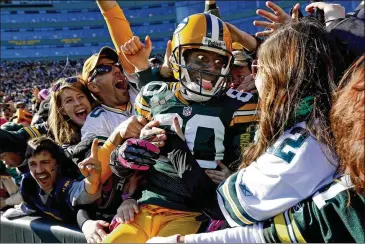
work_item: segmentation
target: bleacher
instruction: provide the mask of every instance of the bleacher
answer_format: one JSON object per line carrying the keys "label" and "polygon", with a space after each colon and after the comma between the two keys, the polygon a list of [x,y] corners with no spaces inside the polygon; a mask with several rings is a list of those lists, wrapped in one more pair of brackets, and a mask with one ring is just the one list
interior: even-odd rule
{"label": "bleacher", "polygon": [[[71,5],[61,1],[13,1],[12,4],[2,4],[1,13],[1,59],[6,60],[13,60],[24,59],[28,60],[47,59],[59,60],[67,57],[84,58],[99,50],[103,46],[113,46],[109,33],[104,20],[95,2],[73,1]],[[176,26],[175,1],[139,1],[135,3],[124,1],[119,1],[119,5],[122,7],[127,18],[130,22],[134,33],[142,38],[146,35],[150,35],[153,42],[153,53],[164,53],[167,42],[171,37]]]}
{"label": "bleacher", "polygon": [[[68,56],[75,56],[75,58],[84,58],[92,54],[95,50],[99,50],[104,45],[113,46],[104,19],[100,13],[95,1],[59,1],[55,0],[37,1],[12,1],[12,4],[1,3],[1,60],[16,60],[21,59],[31,60],[44,59],[55,60],[64,59]],[[164,53],[167,42],[171,37],[177,23],[187,16],[204,10],[204,1],[178,1],[174,0],[160,1],[124,1],[118,1],[131,25],[133,32],[142,38],[149,34],[153,42],[153,53]],[[222,19],[231,23],[251,34],[258,32],[258,28],[252,25],[253,20],[258,19],[255,13],[257,8],[265,8],[265,0],[255,1],[217,1],[221,13]],[[308,0],[276,2],[287,11],[297,2],[301,3],[303,12]],[[358,5],[356,0],[340,2],[348,9],[352,9]]]}

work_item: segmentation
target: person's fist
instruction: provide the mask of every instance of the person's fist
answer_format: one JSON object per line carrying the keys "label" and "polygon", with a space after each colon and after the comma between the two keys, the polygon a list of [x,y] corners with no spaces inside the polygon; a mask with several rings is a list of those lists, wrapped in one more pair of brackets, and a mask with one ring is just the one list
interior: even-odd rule
{"label": "person's fist", "polygon": [[149,36],[146,36],[145,40],[145,44],[143,44],[140,40],[138,36],[133,36],[132,38],[123,45],[121,47],[122,52],[128,62],[132,64],[135,68],[137,72],[140,71],[147,69],[149,67],[149,63],[148,59],[151,53],[152,49],[152,42]]}

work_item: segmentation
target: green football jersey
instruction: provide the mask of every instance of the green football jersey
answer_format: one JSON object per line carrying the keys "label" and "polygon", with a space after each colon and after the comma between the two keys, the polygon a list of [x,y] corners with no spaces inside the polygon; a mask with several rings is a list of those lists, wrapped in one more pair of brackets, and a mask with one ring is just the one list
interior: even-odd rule
{"label": "green football jersey", "polygon": [[226,164],[230,163],[239,157],[240,153],[247,148],[248,144],[253,141],[255,130],[255,126],[258,120],[257,111],[257,97],[250,93],[244,93],[231,89],[227,91],[225,95],[211,99],[207,102],[201,103],[186,101],[179,91],[180,83],[176,83],[152,82],[144,87],[136,98],[135,107],[137,114],[144,116],[149,120],[159,120],[162,128],[172,130],[172,122],[174,117],[178,118],[188,146],[201,167],[206,168],[215,168],[218,160]]}
{"label": "green football jersey", "polygon": [[[189,102],[184,99],[179,89],[180,83],[152,82],[142,88],[135,101],[135,109],[138,114],[143,116],[150,120],[158,120],[163,128],[167,130],[172,129],[172,124],[174,117],[178,118],[188,146],[195,158],[202,168],[216,168],[215,161],[220,160],[227,165],[231,163],[239,157],[242,150],[244,150],[253,139],[258,118],[257,113],[257,97],[249,93],[241,93],[234,90],[228,90],[226,95],[211,99],[207,102],[203,103]],[[138,202],[141,204],[151,204],[171,209],[194,212],[199,211],[194,205],[188,203],[194,201],[187,190],[184,182],[178,175],[171,163],[164,161],[158,161],[146,176],[147,183]]]}
{"label": "green football jersey", "polygon": [[278,215],[273,220],[265,222],[263,234],[266,242],[303,243],[320,243],[324,242],[351,243],[365,243],[365,197],[355,192],[348,176],[344,176],[320,190],[310,198],[300,203],[294,207]]}

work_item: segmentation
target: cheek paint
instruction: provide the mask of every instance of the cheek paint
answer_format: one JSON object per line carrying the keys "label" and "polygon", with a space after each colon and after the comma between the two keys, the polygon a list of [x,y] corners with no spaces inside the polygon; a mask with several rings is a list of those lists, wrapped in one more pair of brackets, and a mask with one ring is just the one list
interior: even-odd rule
{"label": "cheek paint", "polygon": [[52,172],[56,170],[56,167],[55,167],[51,169]]}

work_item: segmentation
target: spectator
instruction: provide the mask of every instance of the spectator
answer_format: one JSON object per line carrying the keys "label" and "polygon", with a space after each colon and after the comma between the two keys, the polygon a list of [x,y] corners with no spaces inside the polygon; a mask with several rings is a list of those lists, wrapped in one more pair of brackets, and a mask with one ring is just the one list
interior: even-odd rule
{"label": "spectator", "polygon": [[249,92],[253,93],[258,91],[255,91],[255,86],[254,81],[251,74],[251,66],[253,59],[247,54],[242,50],[238,51],[233,51],[232,53],[234,57],[234,63],[231,71],[232,77],[232,82],[230,85],[230,87],[239,91],[244,92]]}
{"label": "spectator", "polygon": [[67,169],[63,168],[67,159],[63,154],[59,147],[51,140],[45,137],[41,137],[30,140],[24,157],[28,160],[29,173],[25,174],[21,184],[21,194],[24,201],[20,207],[20,211],[26,214],[39,213],[46,216],[50,216],[55,219],[70,222],[76,221],[76,213],[74,209],[75,205],[91,203],[100,197],[100,163],[97,159],[96,153],[97,149],[97,140],[92,144],[92,153],[90,157],[79,164],[80,169],[85,178],[83,181],[76,181],[67,175]]}
{"label": "spectator", "polygon": [[11,121],[12,117],[13,119],[14,111],[16,109],[12,109],[11,105],[12,106],[14,104],[10,103],[4,103],[6,104],[2,104],[2,117],[7,121]]}
{"label": "spectator", "polygon": [[14,117],[13,118],[13,122],[18,123],[16,124],[21,124],[25,127],[30,126],[31,122],[33,117],[31,113],[25,109],[19,108],[18,108],[16,113]]}
{"label": "spectator", "polygon": [[95,102],[90,93],[84,85],[84,82],[78,77],[69,77],[67,78],[62,78],[57,81],[52,88],[48,122],[49,128],[55,139],[55,142],[60,145],[74,145],[80,142],[81,138],[81,128],[84,124],[87,116],[95,106]]}
{"label": "spectator", "polygon": [[345,74],[334,96],[334,102],[331,111],[331,126],[336,142],[336,150],[340,160],[340,172],[345,176],[340,176],[333,182],[321,189],[312,196],[288,210],[265,222],[247,226],[227,229],[210,233],[198,234],[183,236],[177,235],[165,238],[159,237],[153,238],[147,242],[154,243],[269,243],[274,242],[327,243],[331,242],[344,243],[362,243],[365,239],[365,232],[363,225],[365,220],[364,211],[365,200],[364,158],[364,72],[365,63],[363,54],[349,69]]}
{"label": "spectator", "polygon": [[[85,60],[75,60],[76,64],[72,66],[62,61],[40,61],[36,62],[32,61],[21,61],[15,62],[3,61],[0,63],[1,69],[0,74],[2,91],[9,97],[10,96],[16,102],[24,102],[30,111],[32,95],[32,91],[36,86],[40,90],[45,88],[46,89],[50,88],[53,82],[59,78],[72,76],[81,73],[82,64]],[[6,96],[4,100],[8,99]]]}
{"label": "spectator", "polygon": [[27,171],[26,163],[24,160],[24,155],[26,148],[26,140],[21,139],[19,135],[16,135],[8,131],[1,129],[0,130],[0,158],[6,166],[8,168],[19,168],[23,173]]}

